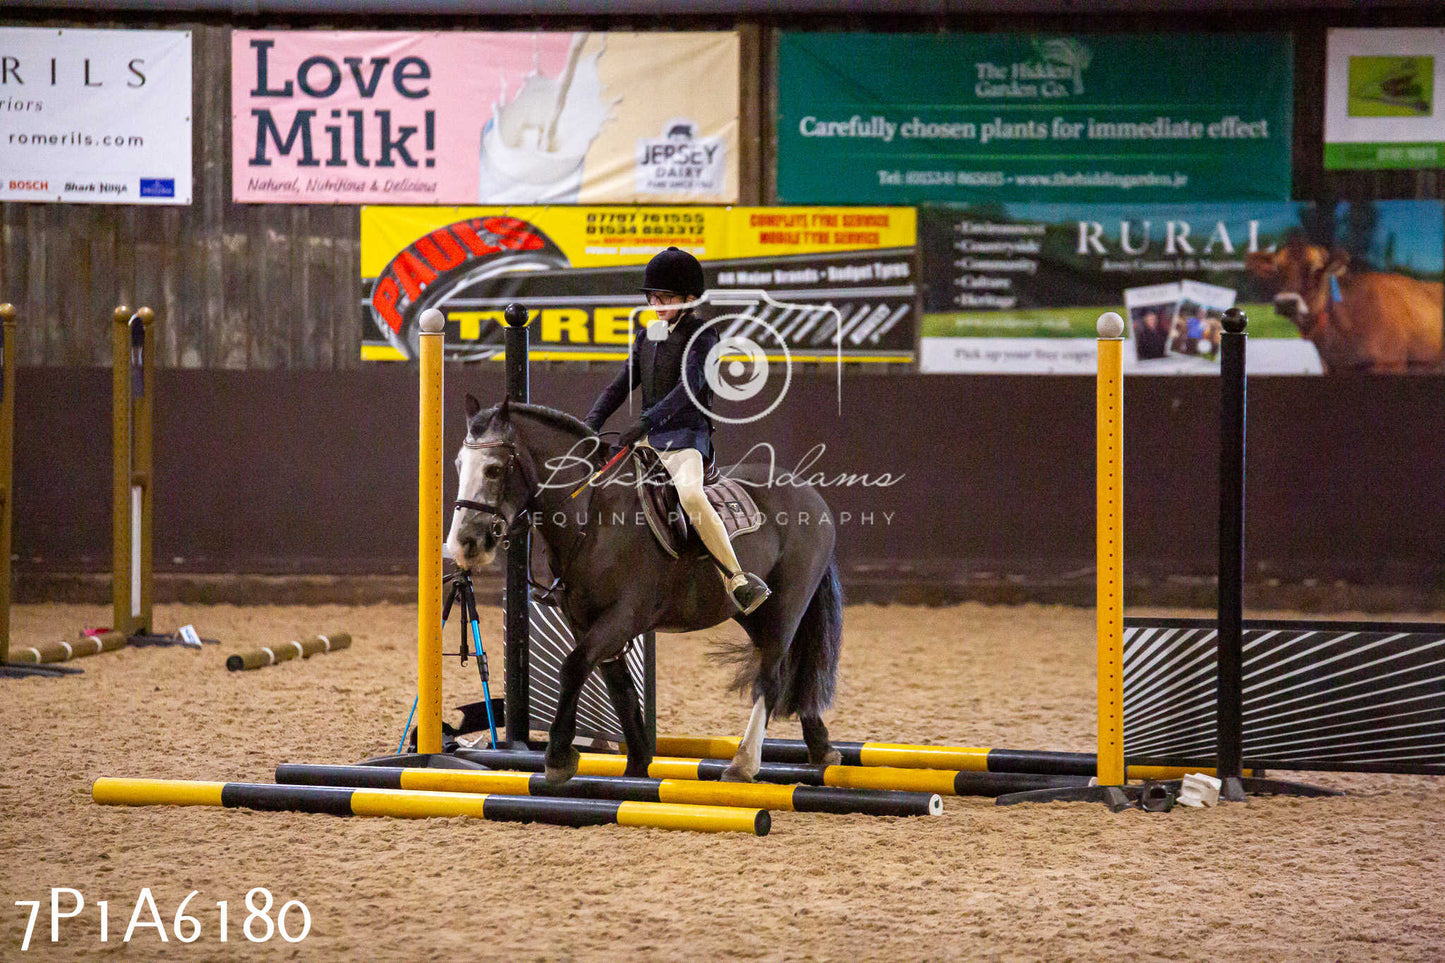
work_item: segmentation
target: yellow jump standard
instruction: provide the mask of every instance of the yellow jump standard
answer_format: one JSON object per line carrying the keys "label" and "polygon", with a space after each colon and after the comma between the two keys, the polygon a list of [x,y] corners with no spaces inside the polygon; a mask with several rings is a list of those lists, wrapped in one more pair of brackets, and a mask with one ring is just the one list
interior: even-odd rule
{"label": "yellow jump standard", "polygon": [[292,811],[345,816],[381,816],[416,818],[465,816],[495,821],[534,822],[568,826],[615,825],[705,832],[739,832],[764,837],[770,830],[770,816],[767,810],[732,807],[567,798],[540,798],[500,794],[468,794],[386,789],[356,789],[328,786],[305,786],[99,777],[93,785],[92,797],[97,804],[139,806],[150,805],[213,806],[271,811]]}
{"label": "yellow jump standard", "polygon": [[543,775],[533,772],[481,770],[450,770],[401,767],[285,764],[276,768],[276,783],[402,789],[448,792],[486,792],[543,797],[594,798],[695,805],[756,807],[772,810],[889,816],[940,815],[943,809],[939,794],[791,785],[732,783],[634,777],[576,776],[562,784],[548,784]]}

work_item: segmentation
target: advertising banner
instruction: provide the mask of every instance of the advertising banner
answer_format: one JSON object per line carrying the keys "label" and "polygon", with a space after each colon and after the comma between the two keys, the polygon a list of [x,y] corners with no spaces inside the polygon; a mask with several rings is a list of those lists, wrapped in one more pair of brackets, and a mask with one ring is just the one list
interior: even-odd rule
{"label": "advertising banner", "polygon": [[564,33],[235,31],[232,42],[233,196],[238,202],[438,204],[732,202],[738,197],[739,40],[735,33]]}
{"label": "advertising banner", "polygon": [[135,204],[190,204],[192,192],[192,112],[191,33],[182,31],[75,29],[0,27],[0,201]]}
{"label": "advertising banner", "polygon": [[1324,161],[1326,169],[1445,168],[1445,28],[1413,29],[1332,29],[1328,31],[1325,102]]}
{"label": "advertising banner", "polygon": [[495,208],[365,207],[361,219],[361,265],[364,293],[362,358],[398,361],[414,357],[420,313],[434,306],[446,314],[445,355],[451,361],[500,357],[503,345],[502,311],[514,301],[532,310],[532,357],[538,360],[625,360],[638,329],[653,320],[640,291],[643,267],[659,250],[672,245],[694,254],[703,266],[710,302],[701,309],[704,316],[737,315],[722,331],[725,337],[748,337],[769,356],[797,362],[914,362],[918,322],[916,215],[912,208],[587,207],[555,206]]}
{"label": "advertising banner", "polygon": [[1229,198],[1289,199],[1293,101],[1292,44],[1289,34],[1209,34],[1103,35],[783,33],[779,40],[778,200],[793,203],[905,203],[930,201],[1167,202]]}
{"label": "advertising banner", "polygon": [[1189,205],[1043,205],[931,206],[920,210],[920,230],[925,288],[921,369],[933,372],[1092,374],[1096,363],[1096,320],[1105,311],[1118,311],[1126,320],[1125,371],[1142,374],[1212,374],[1218,371],[1220,318],[1227,309],[1238,306],[1249,317],[1249,367],[1252,375],[1352,372],[1441,372],[1442,368],[1442,277],[1445,273],[1445,205],[1438,201],[1368,201],[1326,206],[1297,202],[1222,203]]}

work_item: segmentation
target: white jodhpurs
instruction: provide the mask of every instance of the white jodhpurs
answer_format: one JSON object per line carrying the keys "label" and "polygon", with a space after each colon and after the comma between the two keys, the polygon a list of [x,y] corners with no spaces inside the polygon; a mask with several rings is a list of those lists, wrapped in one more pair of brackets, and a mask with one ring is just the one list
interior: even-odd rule
{"label": "white jodhpurs", "polygon": [[[679,495],[680,507],[699,534],[705,546],[717,560],[723,564],[729,574],[740,572],[741,567],[730,544],[722,520],[705,495],[702,481],[704,470],[701,453],[692,447],[673,450],[654,449],[671,477]],[[648,444],[645,438],[638,444]]]}

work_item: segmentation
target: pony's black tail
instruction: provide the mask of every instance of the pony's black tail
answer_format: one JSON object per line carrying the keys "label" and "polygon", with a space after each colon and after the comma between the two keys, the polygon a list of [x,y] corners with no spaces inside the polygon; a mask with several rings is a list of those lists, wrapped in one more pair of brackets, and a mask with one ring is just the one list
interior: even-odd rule
{"label": "pony's black tail", "polygon": [[784,687],[774,716],[820,716],[832,703],[835,694],[838,666],[841,654],[843,615],[843,597],[835,556],[830,556],[828,565],[802,617],[787,654],[787,665],[783,672]]}

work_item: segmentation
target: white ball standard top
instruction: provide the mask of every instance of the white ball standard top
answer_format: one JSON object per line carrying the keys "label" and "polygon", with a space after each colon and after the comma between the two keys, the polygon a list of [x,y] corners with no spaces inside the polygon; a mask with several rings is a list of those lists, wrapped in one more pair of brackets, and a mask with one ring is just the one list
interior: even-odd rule
{"label": "white ball standard top", "polygon": [[1097,323],[1098,337],[1105,339],[1116,339],[1122,337],[1124,330],[1124,322],[1121,316],[1115,312],[1106,312],[1099,317]]}
{"label": "white ball standard top", "polygon": [[445,316],[441,311],[435,308],[430,308],[423,312],[419,320],[420,326],[422,331],[433,334],[443,332],[445,325]]}

